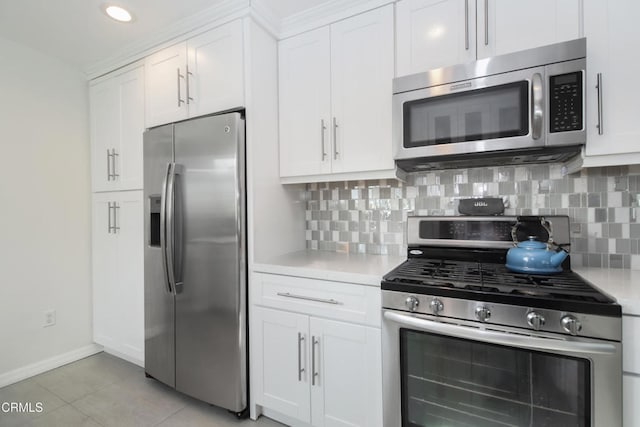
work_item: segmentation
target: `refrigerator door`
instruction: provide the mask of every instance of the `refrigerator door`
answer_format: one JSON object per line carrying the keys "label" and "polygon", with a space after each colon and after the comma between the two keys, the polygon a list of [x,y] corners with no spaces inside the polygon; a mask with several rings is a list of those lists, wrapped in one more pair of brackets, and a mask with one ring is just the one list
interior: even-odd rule
{"label": "refrigerator door", "polygon": [[247,406],[246,283],[245,177],[244,162],[244,121],[238,112],[215,116],[211,116],[175,124],[175,159],[177,176],[175,182],[175,237],[176,319],[176,390],[215,405],[240,413]]}
{"label": "refrigerator door", "polygon": [[144,225],[145,229],[144,268],[145,310],[145,373],[166,384],[175,387],[175,327],[174,294],[169,284],[166,272],[166,254],[163,246],[167,238],[164,225],[166,218],[166,196],[165,192],[168,168],[173,161],[173,124],[145,131],[143,139],[144,161],[144,194],[145,212]]}

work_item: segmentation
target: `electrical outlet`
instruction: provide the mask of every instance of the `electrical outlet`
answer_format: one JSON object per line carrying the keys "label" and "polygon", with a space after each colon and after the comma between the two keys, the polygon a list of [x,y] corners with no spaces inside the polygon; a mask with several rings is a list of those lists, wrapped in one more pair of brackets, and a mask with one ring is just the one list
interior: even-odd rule
{"label": "electrical outlet", "polygon": [[56,324],[56,311],[54,310],[48,310],[44,312],[44,322],[43,327],[47,327],[52,326]]}

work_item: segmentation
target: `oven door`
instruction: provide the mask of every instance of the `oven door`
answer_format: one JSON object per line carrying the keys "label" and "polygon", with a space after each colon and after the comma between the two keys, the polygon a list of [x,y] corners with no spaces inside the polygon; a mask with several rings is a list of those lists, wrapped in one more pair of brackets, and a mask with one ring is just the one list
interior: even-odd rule
{"label": "oven door", "polygon": [[393,135],[396,160],[501,150],[533,148],[545,146],[544,113],[545,104],[543,86],[545,67],[536,67],[523,70],[395,94],[393,100]]}
{"label": "oven door", "polygon": [[559,336],[551,334],[527,335],[515,328],[481,329],[473,322],[445,323],[433,316],[418,315],[383,309],[384,425],[388,427],[401,426],[533,426],[537,427],[552,426],[621,426],[622,399],[621,343]]}

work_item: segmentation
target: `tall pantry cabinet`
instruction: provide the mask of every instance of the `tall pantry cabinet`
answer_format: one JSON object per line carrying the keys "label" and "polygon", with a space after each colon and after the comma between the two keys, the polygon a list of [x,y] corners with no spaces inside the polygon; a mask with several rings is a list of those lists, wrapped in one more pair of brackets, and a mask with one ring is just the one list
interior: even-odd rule
{"label": "tall pantry cabinet", "polygon": [[144,71],[142,65],[134,65],[112,73],[93,82],[90,87],[92,190],[92,272],[93,294],[93,326],[94,342],[104,346],[106,350],[142,366],[144,358],[144,333],[143,316],[144,310],[143,267],[143,200],[142,135],[144,131]]}

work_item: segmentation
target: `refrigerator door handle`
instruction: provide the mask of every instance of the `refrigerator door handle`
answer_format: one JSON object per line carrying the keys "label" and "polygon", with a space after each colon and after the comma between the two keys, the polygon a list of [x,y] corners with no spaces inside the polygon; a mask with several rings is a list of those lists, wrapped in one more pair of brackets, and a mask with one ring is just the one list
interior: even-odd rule
{"label": "refrigerator door handle", "polygon": [[168,163],[163,183],[161,197],[160,220],[160,236],[161,256],[165,281],[167,287],[167,291],[171,294],[173,294],[173,289],[169,274],[169,267],[167,245],[167,196],[168,184],[170,173],[173,167],[173,163]]}
{"label": "refrigerator door handle", "polygon": [[[173,293],[175,294],[179,293],[176,281],[175,266],[175,262],[176,258],[175,253],[175,204],[175,191],[176,171],[177,167],[176,163],[171,163],[168,170],[166,194],[167,203],[166,208],[166,255],[168,279],[170,285],[173,289]],[[182,285],[180,282],[180,289]]]}
{"label": "refrigerator door handle", "polygon": [[182,278],[182,213],[180,210],[181,207],[179,177],[182,175],[183,167],[179,164],[174,163],[171,175],[170,187],[171,207],[171,236],[173,237],[171,241],[171,249],[170,253],[172,278],[174,287],[174,292],[177,294],[181,293],[183,285]]}

